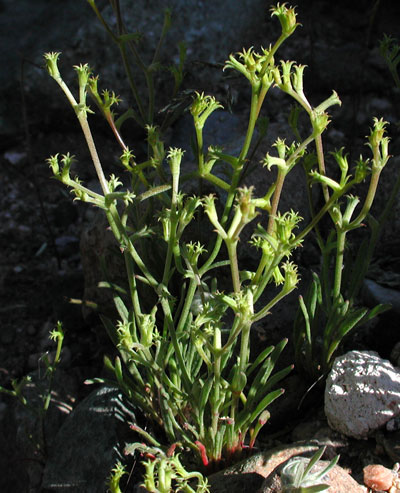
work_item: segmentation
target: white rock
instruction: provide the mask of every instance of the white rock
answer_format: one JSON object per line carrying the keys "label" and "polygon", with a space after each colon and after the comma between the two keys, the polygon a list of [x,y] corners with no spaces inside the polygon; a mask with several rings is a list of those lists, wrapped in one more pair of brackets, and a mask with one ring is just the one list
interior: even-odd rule
{"label": "white rock", "polygon": [[332,369],[327,379],[325,391],[325,412],[329,425],[334,429],[348,436],[366,439],[370,433],[384,425],[391,419],[400,414],[400,370],[394,367],[390,362],[379,357],[378,353],[366,351],[351,351],[342,356],[335,359]]}

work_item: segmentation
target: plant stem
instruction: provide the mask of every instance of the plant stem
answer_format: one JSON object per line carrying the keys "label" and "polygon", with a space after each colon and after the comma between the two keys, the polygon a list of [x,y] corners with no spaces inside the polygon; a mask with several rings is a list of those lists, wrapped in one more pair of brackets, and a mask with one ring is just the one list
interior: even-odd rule
{"label": "plant stem", "polygon": [[255,125],[258,117],[259,109],[259,96],[257,91],[253,86],[252,88],[251,103],[249,120],[245,140],[240,154],[238,159],[240,167],[242,167],[248,153],[254,132]]}
{"label": "plant stem", "polygon": [[169,302],[165,297],[161,297],[160,301],[164,312],[165,319],[169,332],[171,336],[172,343],[174,347],[174,351],[179,365],[186,392],[190,395],[191,390],[193,385],[189,377],[183,358],[180,346],[179,345],[174,325],[170,307]]}
{"label": "plant stem", "polygon": [[[319,171],[324,177],[326,173],[324,158],[323,146],[322,141],[322,137],[320,133],[315,139],[315,141],[317,156]],[[322,188],[325,201],[326,202],[330,201],[329,200],[329,190],[327,185],[326,184],[322,184]]]}
{"label": "plant stem", "polygon": [[345,241],[346,237],[346,232],[339,228],[337,229],[336,250],[335,268],[334,279],[334,283],[333,287],[332,298],[335,300],[340,296],[341,292],[341,284],[343,268],[344,256]]}
{"label": "plant stem", "polygon": [[375,197],[381,171],[380,169],[372,172],[370,184],[366,198],[362,209],[356,219],[350,223],[351,228],[359,226],[369,212]]}
{"label": "plant stem", "polygon": [[92,160],[104,195],[108,195],[109,191],[107,180],[105,178],[100,160],[97,151],[90,129],[86,115],[82,113],[78,114],[78,118],[87,143]]}
{"label": "plant stem", "polygon": [[279,169],[278,172],[275,189],[271,206],[271,211],[269,215],[267,233],[271,235],[273,231],[280,198],[281,193],[286,175],[286,173]]}
{"label": "plant stem", "polygon": [[215,459],[219,455],[215,449],[215,443],[218,432],[219,417],[220,409],[220,402],[221,398],[220,394],[221,378],[221,332],[217,325],[214,329],[213,349],[214,349],[213,353],[214,357],[213,365],[214,383],[212,391],[213,397],[211,401],[211,430],[213,441],[214,448],[213,455]]}
{"label": "plant stem", "polygon": [[229,239],[225,242],[227,247],[229,257],[231,273],[232,277],[233,289],[235,293],[240,293],[240,278],[238,265],[237,252],[237,241],[233,241]]}
{"label": "plant stem", "polygon": [[[232,180],[226,201],[224,211],[221,220],[221,225],[224,227],[228,219],[240,179],[243,166],[245,160],[249,149],[258,115],[258,96],[256,90],[252,87],[251,106],[248,127],[244,143],[238,159],[238,163],[235,168],[233,173]],[[200,275],[203,275],[214,261],[218,254],[222,244],[222,238],[218,234],[213,250],[206,261],[199,270]]]}

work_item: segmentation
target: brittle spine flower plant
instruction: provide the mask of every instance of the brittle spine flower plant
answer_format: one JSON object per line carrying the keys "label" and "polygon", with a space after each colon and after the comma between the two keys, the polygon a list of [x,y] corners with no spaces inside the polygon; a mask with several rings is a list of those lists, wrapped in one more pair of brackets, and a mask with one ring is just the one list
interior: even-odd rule
{"label": "brittle spine flower plant", "polygon": [[[296,10],[279,4],[270,11],[281,23],[282,32],[276,43],[258,53],[251,48],[229,58],[224,68],[236,70],[247,78],[251,87],[250,111],[245,140],[238,155],[227,155],[217,146],[204,150],[203,129],[209,116],[223,106],[212,97],[197,92],[190,107],[194,123],[197,171],[192,175],[210,182],[216,193],[201,197],[184,195],[181,184],[185,179],[185,153],[176,147],[165,150],[160,129],[151,124],[146,126],[149,153],[145,161],[137,163],[134,154],[126,145],[121,128],[111,124],[112,130],[122,148],[121,164],[129,174],[131,186],[123,190],[121,181],[112,174],[108,180],[104,175],[89,126],[88,116],[92,111],[85,101],[89,93],[109,123],[110,108],[120,100],[109,91],[99,97],[98,84],[87,65],[76,67],[79,85],[79,103],[62,79],[58,67],[59,53],[45,54],[48,71],[64,92],[74,109],[83,130],[102,189],[102,194],[92,191],[71,175],[72,155],[52,156],[48,161],[55,177],[69,187],[77,199],[88,202],[104,211],[125,262],[129,290],[111,286],[119,320],[114,321],[102,315],[102,321],[120,353],[113,362],[105,356],[105,363],[126,395],[163,434],[159,439],[135,423],[130,427],[145,439],[149,446],[162,451],[177,447],[190,448],[206,472],[237,459],[244,450],[253,449],[259,432],[269,419],[268,405],[284,392],[275,386],[291,371],[292,365],[274,372],[276,363],[287,342],[283,340],[275,346],[268,346],[255,356],[250,349],[250,333],[253,325],[268,316],[275,305],[296,288],[299,278],[297,267],[291,259],[291,254],[318,222],[356,182],[350,180],[335,190],[312,220],[299,231],[301,219],[296,211],[281,211],[279,206],[287,175],[304,157],[310,144],[315,142],[319,151],[319,181],[329,180],[324,171],[321,137],[330,121],[327,109],[341,103],[336,92],[314,109],[307,100],[303,88],[303,66],[290,62],[275,63],[274,58],[279,47],[297,29]],[[267,153],[262,162],[267,173],[277,169],[277,177],[270,189],[261,197],[256,197],[254,187],[239,186],[252,143],[256,124],[269,89],[273,85],[289,95],[306,110],[310,121],[309,136],[289,145],[279,138],[274,145],[278,155]],[[252,242],[259,250],[258,264],[253,272],[242,268],[238,254],[243,230],[253,227]],[[188,225],[202,214],[213,227],[213,238],[206,246],[189,233]],[[149,237],[158,237],[156,244],[165,259],[161,273],[146,254]],[[148,202],[159,221],[140,224],[141,209]],[[230,179],[223,180],[212,170],[223,162],[231,168]],[[271,282],[278,287],[277,295],[264,302],[262,296]],[[175,467],[161,452],[155,463]],[[217,280],[229,271],[230,282],[221,288]],[[126,451],[136,451],[135,445]]]}

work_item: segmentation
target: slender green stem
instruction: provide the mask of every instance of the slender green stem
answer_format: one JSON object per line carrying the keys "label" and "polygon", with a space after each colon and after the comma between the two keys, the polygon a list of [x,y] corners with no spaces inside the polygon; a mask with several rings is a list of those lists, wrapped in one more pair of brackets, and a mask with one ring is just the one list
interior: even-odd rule
{"label": "slender green stem", "polygon": [[271,211],[269,216],[268,229],[268,233],[271,234],[273,230],[275,218],[277,213],[280,198],[285,178],[288,172],[292,169],[295,164],[298,157],[303,152],[313,139],[313,135],[312,134],[304,140],[298,147],[294,153],[288,158],[285,171],[278,169],[278,176],[276,182],[274,193],[271,206]]}
{"label": "slender green stem", "polygon": [[[323,146],[322,141],[322,137],[320,133],[315,139],[316,151],[318,163],[319,171],[324,177],[326,173],[324,158]],[[329,201],[329,190],[327,185],[326,184],[322,184],[323,195],[326,203],[327,202]]]}
{"label": "slender green stem", "polygon": [[179,320],[176,331],[179,333],[183,330],[187,322],[195,293],[198,286],[196,280],[192,278],[190,281],[189,286],[185,294],[185,301]]}
{"label": "slender green stem", "polygon": [[162,283],[167,286],[171,272],[171,264],[176,241],[176,234],[178,222],[177,211],[177,199],[179,184],[179,170],[176,172],[172,172],[172,195],[171,200],[170,223],[170,235],[168,243],[167,253],[165,263]]}
{"label": "slender green stem", "polygon": [[195,123],[195,129],[197,145],[197,161],[199,171],[201,176],[203,175],[204,171],[204,165],[203,144],[203,128],[199,128]]}
{"label": "slender green stem", "polygon": [[240,359],[240,371],[246,373],[246,371],[248,364],[250,353],[250,330],[253,322],[248,321],[243,323],[243,327],[241,333]]}
{"label": "slender green stem", "polygon": [[329,200],[319,211],[311,220],[310,222],[291,242],[292,245],[296,244],[304,238],[315,226],[321,219],[325,214],[327,212],[331,209],[332,205],[354,185],[353,180],[345,185],[342,189],[333,193]]}
{"label": "slender green stem", "polygon": [[[226,201],[224,211],[221,220],[221,225],[224,227],[229,217],[240,178],[243,167],[251,142],[255,126],[257,120],[258,96],[256,91],[254,88],[252,91],[250,115],[249,120],[248,127],[244,143],[238,159],[238,163],[234,171],[230,188]],[[207,260],[199,270],[199,274],[203,275],[207,271],[209,267],[214,261],[218,254],[222,244],[222,238],[218,235],[213,249]]]}
{"label": "slender green stem", "polygon": [[363,221],[370,210],[375,197],[377,188],[379,181],[381,169],[372,172],[370,184],[366,198],[362,209],[357,217],[349,225],[352,229],[360,225],[362,221]]}
{"label": "slender green stem", "polygon": [[[216,436],[217,438],[219,419],[220,410],[221,372],[221,332],[219,328],[215,326],[214,333],[214,338],[213,342],[214,356],[213,367],[214,381],[213,390],[212,388],[213,397],[211,401],[211,411],[212,415],[211,422],[211,427],[214,444]],[[214,451],[214,455],[218,455]]]}
{"label": "slender green stem", "polygon": [[159,60],[161,49],[165,38],[170,26],[170,14],[167,12],[165,12],[163,25],[159,40],[153,57],[152,64],[156,64]]}
{"label": "slender green stem", "polygon": [[115,204],[112,204],[106,212],[107,218],[114,235],[120,245],[123,245],[129,252],[133,259],[135,263],[139,268],[151,286],[157,291],[159,284],[149,271],[147,267],[144,263],[137,251],[133,245],[121,221]]}
{"label": "slender green stem", "polygon": [[254,132],[256,122],[258,117],[259,107],[259,96],[257,91],[253,86],[252,88],[251,103],[249,120],[245,140],[240,154],[238,159],[239,161],[239,166],[243,166],[245,160],[249,150]]}
{"label": "slender green stem", "polygon": [[273,198],[271,205],[271,210],[269,216],[268,226],[267,230],[268,234],[272,234],[274,228],[276,216],[282,189],[283,187],[284,181],[286,177],[286,173],[279,169],[274,193]]}
{"label": "slender green stem", "polygon": [[[293,286],[293,288],[289,290],[287,289],[283,289],[266,305],[257,313],[253,315],[251,319],[252,323],[253,323],[260,320],[269,314],[269,310],[275,305],[282,299],[288,295],[294,288]],[[253,298],[256,300],[256,297]]]}
{"label": "slender green stem", "polygon": [[268,263],[269,257],[271,257],[267,254],[263,252],[258,266],[254,277],[252,281],[252,285],[256,286],[258,285],[263,272]]}
{"label": "slender green stem", "polygon": [[256,286],[256,290],[254,294],[254,302],[257,301],[264,291],[272,276],[275,269],[281,261],[283,256],[281,252],[276,252],[273,258],[269,264],[267,270],[263,273],[261,278],[256,285],[254,282],[254,286]]}
{"label": "slender green stem", "polygon": [[232,277],[233,289],[235,293],[240,293],[240,278],[238,265],[237,252],[237,241],[233,241],[229,239],[226,240],[226,244],[228,252]]}
{"label": "slender green stem", "polygon": [[107,23],[104,19],[97,7],[94,0],[88,0],[88,2],[92,8],[101,23],[105,29],[106,31],[115,43],[118,43],[118,39],[112,31]]}
{"label": "slender green stem", "polygon": [[[228,339],[221,350],[222,355],[225,355],[226,358],[229,354],[228,350],[235,342],[243,327],[243,320],[239,317],[236,316],[230,330],[229,337]],[[226,361],[224,357],[223,358],[223,366],[225,366]]]}
{"label": "slender green stem", "polygon": [[186,366],[184,362],[181,349],[178,341],[169,303],[165,297],[161,297],[161,305],[163,309],[166,324],[168,329],[171,336],[172,343],[174,347],[174,352],[179,366],[182,373],[182,377],[184,385],[186,391],[189,395],[192,390],[192,383],[189,377]]}
{"label": "slender green stem", "polygon": [[271,49],[266,59],[260,72],[260,78],[264,76],[273,57],[276,52],[284,41],[286,40],[288,36],[287,35],[282,33]]}
{"label": "slender green stem", "polygon": [[85,137],[89,150],[98,178],[104,195],[108,195],[109,191],[107,180],[105,178],[102,167],[92,135],[90,129],[85,113],[77,116]]}
{"label": "slender green stem", "polygon": [[230,188],[230,185],[223,180],[216,176],[211,173],[208,173],[202,176],[202,177],[227,192],[229,192]]}
{"label": "slender green stem", "polygon": [[336,252],[334,280],[332,296],[334,300],[338,298],[341,292],[341,284],[343,268],[344,256],[345,241],[346,237],[346,232],[339,228],[337,229]]}
{"label": "slender green stem", "polygon": [[133,262],[132,258],[128,250],[125,250],[124,253],[125,263],[128,279],[130,291],[132,305],[134,310],[134,315],[137,322],[138,322],[139,316],[142,314],[140,304],[137,288]]}

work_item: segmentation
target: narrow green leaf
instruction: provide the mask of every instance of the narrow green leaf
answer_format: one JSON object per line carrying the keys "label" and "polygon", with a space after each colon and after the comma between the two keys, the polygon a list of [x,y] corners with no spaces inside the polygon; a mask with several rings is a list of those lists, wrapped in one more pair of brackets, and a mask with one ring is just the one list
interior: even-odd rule
{"label": "narrow green leaf", "polygon": [[315,485],[302,488],[302,492],[305,493],[316,493],[328,491],[328,488],[331,486],[327,484],[321,484],[319,485]]}
{"label": "narrow green leaf", "polygon": [[101,281],[96,285],[100,288],[105,288],[110,289],[114,291],[116,291],[122,294],[127,294],[127,290],[119,286],[114,283],[106,281]]}
{"label": "narrow green leaf", "polygon": [[128,310],[126,306],[120,297],[114,294],[113,299],[114,303],[121,318],[123,322],[124,323],[128,323],[129,319],[129,314]]}
{"label": "narrow green leaf", "polygon": [[256,368],[269,356],[274,349],[274,346],[271,345],[262,351],[247,371],[246,372],[248,378]]}
{"label": "narrow green leaf", "polygon": [[117,356],[115,359],[115,361],[114,372],[119,385],[122,387],[124,386],[123,376],[122,369],[121,359]]}
{"label": "narrow green leaf", "polygon": [[250,423],[252,423],[273,401],[284,393],[284,389],[278,389],[272,392],[271,392],[266,396],[262,400],[258,405],[254,411],[246,421]]}
{"label": "narrow green leaf", "polygon": [[247,402],[248,405],[251,405],[260,389],[263,389],[278,359],[282,351],[287,343],[287,339],[283,339],[273,350],[269,358],[266,359],[262,365],[253,381],[253,382],[248,393]]}
{"label": "narrow green leaf", "polygon": [[151,188],[145,192],[139,195],[138,198],[141,202],[149,198],[154,196],[165,192],[171,189],[172,187],[173,186],[166,184],[168,185],[162,185],[155,187]]}
{"label": "narrow green leaf", "polygon": [[359,309],[349,313],[340,325],[337,336],[340,341],[349,331],[353,329],[358,322],[363,318],[368,311],[368,309],[364,308]]}
{"label": "narrow green leaf", "polygon": [[328,474],[330,470],[334,468],[338,462],[340,457],[338,454],[322,471],[314,476],[316,481],[320,480],[321,479],[327,474]]}
{"label": "narrow green leaf", "polygon": [[324,453],[326,449],[326,446],[318,450],[317,451],[312,457],[308,463],[307,466],[304,471],[304,475],[302,476],[306,477],[306,476],[315,464],[320,460]]}

